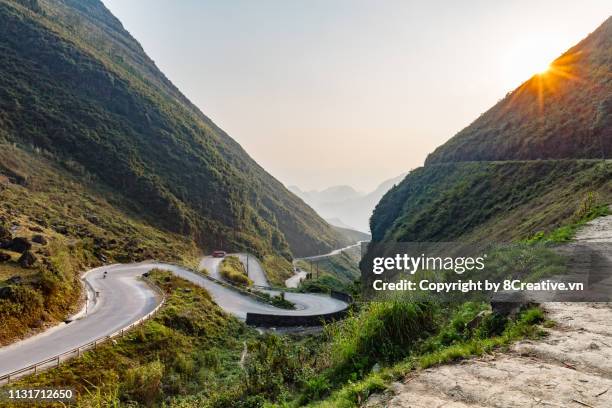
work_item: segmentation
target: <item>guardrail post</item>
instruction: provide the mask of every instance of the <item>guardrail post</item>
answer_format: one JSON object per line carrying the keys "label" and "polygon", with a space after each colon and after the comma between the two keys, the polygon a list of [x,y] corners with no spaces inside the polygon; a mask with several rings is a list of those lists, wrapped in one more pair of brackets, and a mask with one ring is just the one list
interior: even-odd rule
{"label": "guardrail post", "polygon": [[57,359],[57,367],[59,367],[60,363],[60,357],[58,354]]}
{"label": "guardrail post", "polygon": [[37,365],[34,365],[34,374],[38,373],[37,372]]}
{"label": "guardrail post", "polygon": [[11,375],[9,374],[7,377],[7,384],[10,384],[11,379]]}

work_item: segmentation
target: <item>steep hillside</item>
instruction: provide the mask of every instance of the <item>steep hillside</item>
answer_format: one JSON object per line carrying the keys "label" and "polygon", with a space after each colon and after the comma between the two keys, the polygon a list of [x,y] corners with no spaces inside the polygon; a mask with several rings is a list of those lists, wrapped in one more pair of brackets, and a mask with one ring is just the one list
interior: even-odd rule
{"label": "steep hillside", "polygon": [[426,164],[460,161],[515,160],[583,158],[599,159],[612,158],[612,16],[590,35],[553,62],[547,72],[535,75],[447,142],[429,155]]}
{"label": "steep hillside", "polygon": [[99,0],[46,0],[22,1],[0,0],[0,137],[21,149],[32,147],[65,168],[71,165],[79,167],[89,179],[121,196],[122,210],[135,214],[144,222],[166,231],[190,237],[205,249],[221,246],[238,249],[245,248],[260,254],[275,252],[284,256],[320,253],[343,244],[345,240],[314,212],[251,159],[242,148],[196,108],[167,80],[138,44]]}
{"label": "steep hillside", "polygon": [[[21,148],[0,141],[0,322],[0,346],[59,322],[80,307],[79,296],[82,300],[80,274],[90,266],[103,263],[136,261],[148,259],[162,259],[197,266],[198,251],[193,241],[181,236],[154,228],[144,223],[139,215],[121,209],[129,206],[121,195],[97,182],[75,162],[56,163],[55,158],[36,149]],[[29,257],[30,262],[22,262]]]}
{"label": "steep hillside", "polygon": [[462,240],[489,242],[522,239],[575,222],[585,205],[598,208],[612,203],[612,161],[606,160],[612,155],[612,17],[602,26],[554,62],[548,73],[536,75],[431,154],[423,167],[412,172],[398,185],[391,189],[378,204],[371,219],[372,241],[429,241]]}
{"label": "steep hillside", "polygon": [[590,194],[595,198],[594,206],[612,202],[612,162],[589,160],[544,160],[540,161],[522,161],[453,163],[426,166],[414,171],[401,183],[390,191],[379,203],[372,218],[373,241],[415,242],[465,240],[481,242],[503,242],[530,237],[541,231],[547,232],[569,222]]}
{"label": "steep hillside", "polygon": [[344,236],[351,242],[355,243],[361,241],[367,241],[371,239],[370,234],[348,228],[339,227],[337,226],[332,226],[335,230]]}

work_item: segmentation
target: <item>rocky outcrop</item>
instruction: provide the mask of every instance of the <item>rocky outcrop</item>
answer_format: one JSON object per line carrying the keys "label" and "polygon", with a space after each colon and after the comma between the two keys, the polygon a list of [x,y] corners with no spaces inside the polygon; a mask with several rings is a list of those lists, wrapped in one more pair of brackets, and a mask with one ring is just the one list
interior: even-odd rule
{"label": "rocky outcrop", "polygon": [[49,242],[48,241],[43,235],[37,234],[32,237],[32,242],[37,243],[41,245],[45,245]]}
{"label": "rocky outcrop", "polygon": [[22,237],[16,237],[8,244],[6,248],[12,251],[16,252],[23,253],[30,250],[32,246],[31,242],[26,238]]}
{"label": "rocky outcrop", "polygon": [[37,260],[36,256],[30,251],[26,250],[19,259],[18,262],[22,267],[27,268],[33,267],[36,264]]}

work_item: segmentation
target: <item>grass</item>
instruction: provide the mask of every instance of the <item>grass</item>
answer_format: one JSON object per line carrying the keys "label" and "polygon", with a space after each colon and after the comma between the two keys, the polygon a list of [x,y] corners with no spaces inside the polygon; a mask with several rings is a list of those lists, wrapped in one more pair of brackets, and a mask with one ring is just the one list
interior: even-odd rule
{"label": "grass", "polygon": [[285,309],[294,310],[295,308],[295,304],[285,299],[285,292],[281,292],[277,295],[271,295],[267,292],[255,291],[251,292],[255,294],[262,300],[276,307]]}
{"label": "grass", "polygon": [[344,251],[337,255],[324,258],[316,261],[298,260],[296,263],[299,268],[310,273],[310,279],[303,280],[299,288],[301,291],[308,292],[329,293],[331,290],[354,294],[360,290],[355,287],[355,282],[360,278],[361,274],[359,267],[359,262],[361,258],[361,247],[356,247]]}
{"label": "grass", "polygon": [[578,207],[567,225],[562,226],[549,232],[540,231],[525,241],[530,244],[538,243],[553,244],[565,243],[571,241],[574,237],[578,230],[588,222],[596,218],[609,215],[611,214],[609,206],[602,203],[597,194],[589,192],[584,198]]}
{"label": "grass", "polygon": [[[526,309],[514,320],[505,322],[503,329],[500,334],[488,333],[482,330],[486,323],[470,331],[465,331],[465,324],[458,323],[467,321],[466,317],[475,317],[474,313],[482,309],[483,305],[465,304],[455,310],[436,335],[429,338],[413,349],[410,355],[405,359],[394,364],[383,366],[379,371],[367,373],[364,377],[348,383],[329,393],[325,399],[311,402],[308,406],[319,408],[351,408],[360,406],[368,397],[374,393],[384,391],[391,382],[399,380],[412,372],[431,367],[489,353],[497,349],[506,347],[515,341],[524,338],[538,338],[544,335],[538,324],[544,322],[544,316],[542,311],[536,308]],[[453,340],[449,341],[449,333],[454,333]]]}
{"label": "grass", "polygon": [[[13,227],[13,236],[30,238],[36,234],[43,235],[49,242],[45,245],[33,243],[32,251],[39,261],[33,268],[24,269],[15,262],[20,254],[12,253],[12,261],[0,263],[0,287],[10,286],[13,294],[0,300],[0,344],[5,344],[44,329],[64,319],[79,308],[81,287],[78,276],[89,268],[106,263],[139,261],[147,259],[159,259],[194,265],[198,257],[198,250],[189,239],[152,228],[134,213],[118,210],[130,206],[123,199],[101,185],[84,181],[85,177],[69,173],[37,150],[24,150],[0,141],[0,173],[11,171],[14,175],[0,183],[0,222]],[[21,278],[19,283],[7,283]]]}
{"label": "grass", "polygon": [[106,343],[94,351],[86,352],[82,358],[69,361],[58,368],[22,380],[14,386],[39,386],[52,387],[69,386],[77,389],[79,407],[134,406],[160,405],[163,401],[176,397],[203,393],[202,398],[213,401],[219,394],[231,393],[241,381],[242,373],[240,358],[244,343],[257,339],[258,334],[234,318],[227,315],[213,303],[208,293],[203,289],[164,271],[156,270],[149,277],[167,293],[167,303],[152,320],[131,332],[115,344]]}
{"label": "grass", "polygon": [[234,256],[226,256],[222,261],[220,267],[220,273],[223,278],[232,283],[242,286],[250,286],[254,283],[248,277],[244,268],[238,257]]}
{"label": "grass", "polygon": [[284,287],[286,279],[292,276],[293,272],[293,267],[292,263],[282,256],[271,254],[266,254],[261,260],[262,265],[266,273],[267,278],[272,286],[280,287]]}

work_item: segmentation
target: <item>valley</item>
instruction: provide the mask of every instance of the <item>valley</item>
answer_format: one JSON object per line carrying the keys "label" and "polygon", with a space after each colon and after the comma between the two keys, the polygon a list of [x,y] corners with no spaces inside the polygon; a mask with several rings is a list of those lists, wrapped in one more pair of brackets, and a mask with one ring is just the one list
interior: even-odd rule
{"label": "valley", "polygon": [[[347,167],[350,158],[337,154],[330,163],[317,163],[316,146],[285,146],[305,133],[347,152],[353,147],[388,158],[388,147],[407,154],[408,141],[430,142],[441,120],[459,120],[441,107],[453,97],[454,88],[442,97],[435,85],[423,95],[393,86],[402,101],[396,113],[383,89],[363,79],[350,83],[350,72],[364,64],[372,77],[386,77],[375,56],[344,61],[334,76],[327,78],[309,53],[327,48],[342,56],[326,39],[311,50],[298,45],[312,31],[349,33],[349,44],[369,47],[374,55],[386,48],[353,40],[353,33],[326,11],[320,16],[290,9],[317,22],[314,27],[281,19],[261,5],[217,19],[213,37],[190,34],[188,21],[170,19],[178,3],[163,13],[163,25],[177,30],[172,49],[189,42],[208,63],[185,75],[203,78],[223,67],[218,85],[184,90],[198,97],[198,107],[160,70],[138,41],[101,0],[0,0],[0,390],[35,387],[74,389],[76,398],[67,405],[82,408],[130,407],[223,408],[489,407],[552,406],[606,408],[612,404],[610,303],[501,302],[489,297],[450,302],[404,294],[372,301],[363,290],[369,277],[363,266],[378,244],[455,242],[488,249],[506,245],[511,249],[497,252],[496,274],[510,280],[547,278],[564,268],[607,289],[611,286],[612,188],[612,16],[540,72],[518,86],[427,156],[421,167],[354,158],[361,169]],[[226,92],[247,135],[230,136],[205,113],[221,111]],[[397,175],[365,193],[345,184],[323,188],[331,180],[355,182],[374,166],[377,174]],[[306,110],[321,88],[349,114]],[[370,26],[372,16],[383,22],[385,45],[408,23],[388,24],[382,8],[359,23],[360,31]],[[258,18],[270,18],[295,36],[263,35],[265,23],[250,33],[246,28]],[[263,145],[280,160],[256,162],[237,140]],[[266,68],[257,64],[288,46],[300,52]],[[201,8],[194,28],[227,5],[220,2]],[[494,85],[455,71],[456,81],[475,88]],[[251,94],[237,85],[244,76],[266,92]],[[402,76],[417,89],[426,79],[425,71]],[[303,123],[295,123],[288,113],[290,100],[302,109]],[[313,190],[283,185],[268,169],[284,180],[301,180]],[[326,122],[336,115],[351,119],[342,130]],[[389,123],[394,114],[415,122],[426,116],[430,123]],[[231,56],[231,42],[247,47],[247,56]],[[310,70],[301,77],[287,68],[295,61]],[[274,129],[248,128],[264,115]],[[455,46],[442,61],[458,64]],[[415,64],[430,60],[415,47]],[[265,53],[255,45],[262,40],[274,45]],[[267,132],[285,133],[271,144]],[[242,20],[237,34],[224,30]],[[22,406],[0,398],[0,407]],[[435,32],[447,29],[423,19]],[[274,74],[274,86],[259,81]],[[405,138],[390,135],[407,127]],[[350,107],[352,99],[371,104]],[[432,288],[446,288],[450,283],[432,283]],[[382,65],[396,67],[393,57]]]}

